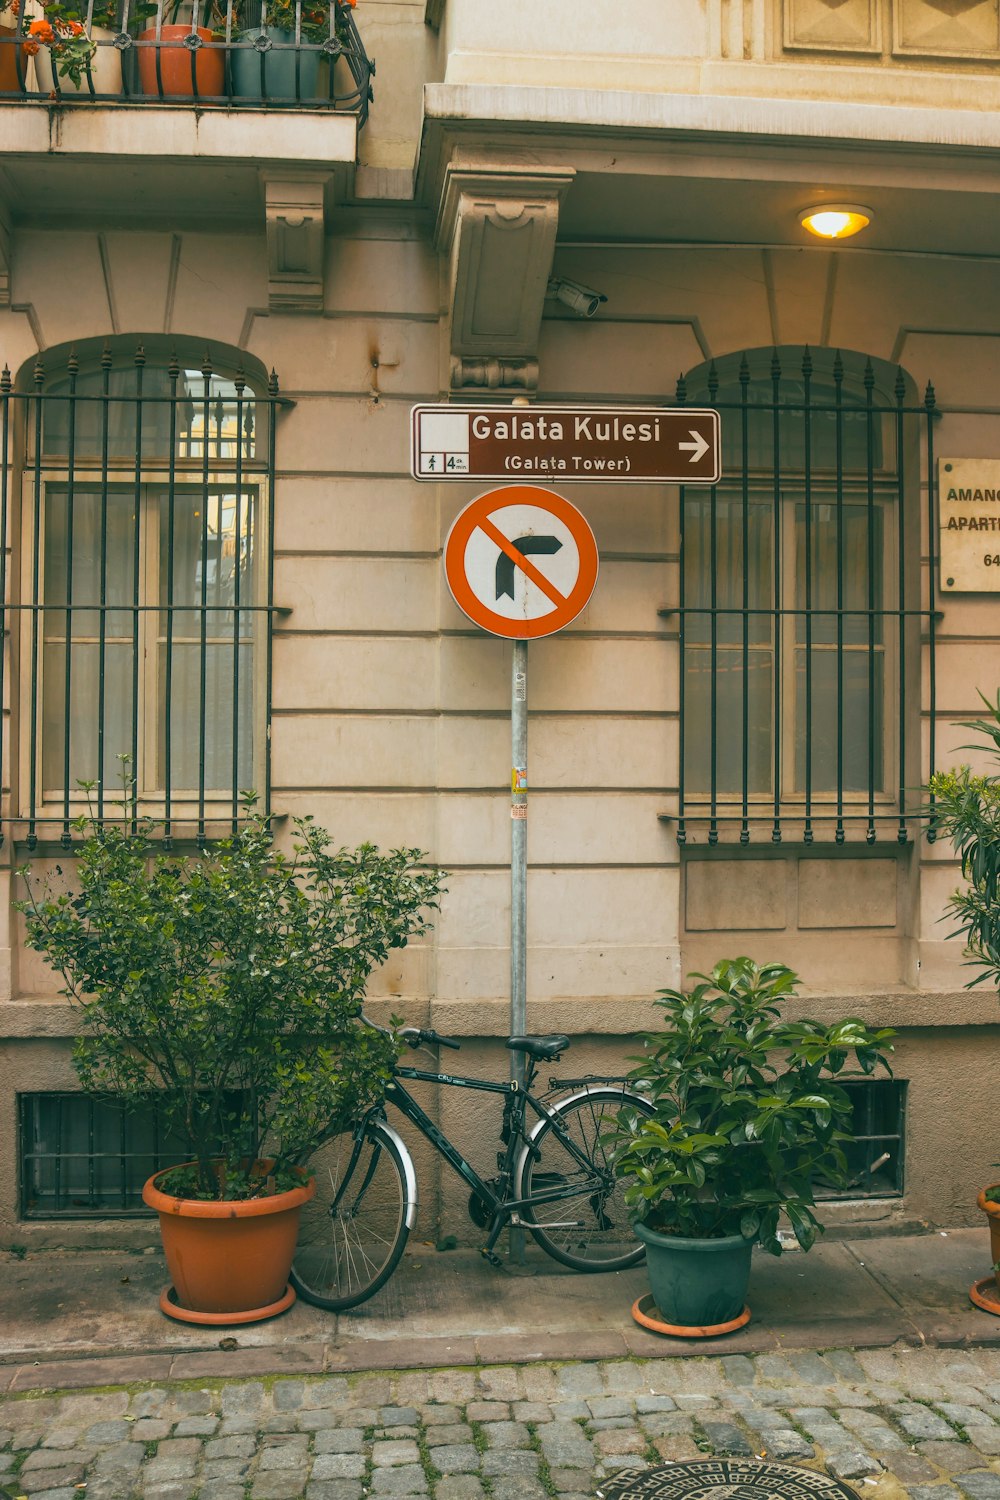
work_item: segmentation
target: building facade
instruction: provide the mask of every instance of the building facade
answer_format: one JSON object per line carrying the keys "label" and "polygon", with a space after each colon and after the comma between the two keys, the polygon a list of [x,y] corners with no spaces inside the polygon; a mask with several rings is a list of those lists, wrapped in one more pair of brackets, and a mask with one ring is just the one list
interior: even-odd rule
{"label": "building facade", "polygon": [[[510,644],[477,631],[451,602],[440,562],[450,523],[483,484],[410,478],[409,411],[414,402],[714,407],[722,414],[722,478],[717,486],[580,482],[557,472],[530,475],[578,504],[597,534],[602,571],[590,606],[565,632],[530,645],[528,1026],[572,1036],[562,1073],[622,1072],[663,986],[739,952],[788,963],[802,975],[801,1013],[897,1026],[896,1079],[855,1088],[859,1145],[852,1196],[827,1207],[830,1224],[965,1224],[995,1159],[980,1071],[1000,1038],[996,994],[964,988],[969,975],[940,915],[959,874],[949,846],[928,836],[921,790],[932,768],[971,758],[962,724],[1000,687],[999,544],[988,523],[1000,489],[999,0],[627,0],[615,9],[569,0],[363,0],[264,49],[243,38],[234,12],[162,50],[119,11],[97,45],[101,63],[114,52],[123,82],[54,85],[22,40],[36,12],[14,6],[0,98],[0,333],[5,611],[0,1079],[0,1217],[3,1240],[33,1246],[147,1242],[135,1191],[164,1147],[153,1120],[126,1121],[78,1097],[69,1052],[78,1018],[21,934],[18,868],[70,870],[82,781],[110,817],[127,755],[141,801],[180,850],[231,828],[242,788],[256,787],[285,838],[293,815],[311,812],[342,841],[417,846],[451,873],[435,929],[376,976],[370,1007],[461,1038],[467,1071],[506,1071],[509,968]],[[498,1122],[473,1094],[442,1095],[428,1106],[487,1170]],[[462,1188],[423,1164],[425,1227],[472,1238]],[[807,208],[860,204],[871,223],[846,243],[817,241],[799,222]],[[942,558],[942,535],[965,490],[978,520]],[[378,64],[369,108],[367,57]]]}

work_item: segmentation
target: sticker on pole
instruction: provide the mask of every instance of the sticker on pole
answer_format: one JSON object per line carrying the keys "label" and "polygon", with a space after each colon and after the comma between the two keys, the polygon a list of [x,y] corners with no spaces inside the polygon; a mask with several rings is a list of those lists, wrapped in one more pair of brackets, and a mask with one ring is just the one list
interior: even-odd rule
{"label": "sticker on pole", "polygon": [[532,639],[553,634],[568,625],[585,607],[593,594],[598,572],[598,550],[590,524],[576,507],[555,492],[536,486],[512,484],[481,495],[462,510],[449,531],[444,553],[446,578],[455,602],[471,621],[490,633],[512,639]]}

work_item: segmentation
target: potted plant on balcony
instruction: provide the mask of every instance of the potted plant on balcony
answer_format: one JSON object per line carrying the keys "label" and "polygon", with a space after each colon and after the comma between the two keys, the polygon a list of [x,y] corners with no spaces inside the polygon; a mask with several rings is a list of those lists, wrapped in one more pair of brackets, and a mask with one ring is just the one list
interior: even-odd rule
{"label": "potted plant on balcony", "polygon": [[[951,935],[965,938],[966,962],[978,971],[967,985],[969,989],[987,980],[1000,992],[1000,774],[974,774],[969,765],[934,774],[928,787],[932,800],[927,812],[934,828],[950,838],[959,857],[965,886],[952,894],[944,912],[958,923]],[[971,1300],[983,1310],[1000,1316],[1000,1182],[992,1182],[980,1190],[976,1203],[986,1213],[990,1231],[992,1273],[974,1283],[970,1290]],[[995,765],[1000,761],[1000,692],[995,704],[980,692],[988,717],[963,725],[989,742],[988,755]],[[961,747],[982,752],[983,744]]]}
{"label": "potted plant on balcony", "polygon": [[216,0],[166,0],[161,6],[150,6],[147,15],[156,15],[155,24],[142,31],[137,38],[140,85],[144,95],[160,98],[222,98],[225,94],[225,4],[220,18]]}
{"label": "potted plant on balcony", "polygon": [[[230,59],[232,90],[235,97],[282,102],[330,97],[329,79],[320,68],[321,61],[330,66],[336,62],[337,45],[342,39],[346,13],[355,6],[357,0],[335,0],[331,33],[331,6],[303,0],[242,0]],[[324,52],[318,49],[331,42],[335,45]]]}
{"label": "potted plant on balcony", "polygon": [[[122,54],[113,44],[118,31],[119,0],[95,0],[89,32],[86,26],[88,8],[84,0],[38,0],[44,14],[28,23],[26,49],[34,57],[36,79],[39,91],[74,95],[116,95],[122,92]],[[147,13],[151,7],[141,7]]]}
{"label": "potted plant on balcony", "polygon": [[17,904],[26,919],[27,945],[43,954],[65,980],[64,992],[82,1007],[82,1030],[73,1058],[85,1090],[133,1106],[155,1102],[186,1145],[189,1161],[151,1177],[142,1196],[159,1214],[172,1285],[161,1295],[160,1306],[170,1316],[194,1323],[243,1323],[274,1315],[290,1305],[295,1295],[287,1285],[301,1205],[315,1190],[301,1169],[318,1144],[381,1095],[395,1057],[395,1039],[360,1018],[365,985],[374,967],[428,926],[427,910],[437,904],[441,883],[436,871],[416,869],[417,850],[333,849],[328,834],[308,819],[297,820],[290,853],[275,851],[267,818],[251,814],[239,834],[188,858],[156,850],[152,828],[79,823],[84,838],[71,874],[73,890],[28,884],[28,899]]}
{"label": "potted plant on balcony", "polygon": [[[17,41],[17,27],[19,7],[18,0],[0,0],[0,94],[22,93],[27,80],[27,62],[28,51],[25,41]],[[20,77],[18,53],[20,51]]]}
{"label": "potted plant on balcony", "polygon": [[750,1320],[745,1300],[754,1243],[779,1256],[778,1217],[786,1215],[799,1245],[808,1251],[822,1227],[815,1216],[815,1186],[845,1182],[851,1108],[847,1093],[834,1081],[852,1055],[865,1075],[886,1062],[892,1030],[871,1030],[855,1017],[826,1026],[811,1020],[782,1020],[780,1006],[794,995],[797,977],[781,963],[761,965],[745,957],[719,962],[708,976],[695,974],[692,989],[660,991],[665,1028],[644,1038],[646,1052],[628,1077],[656,1106],[650,1117],[623,1111],[612,1138],[616,1172],[625,1182],[625,1199],[637,1234],[646,1246],[652,1299],[640,1299],[633,1310],[637,1320],[659,1331],[688,1337],[728,1332]]}

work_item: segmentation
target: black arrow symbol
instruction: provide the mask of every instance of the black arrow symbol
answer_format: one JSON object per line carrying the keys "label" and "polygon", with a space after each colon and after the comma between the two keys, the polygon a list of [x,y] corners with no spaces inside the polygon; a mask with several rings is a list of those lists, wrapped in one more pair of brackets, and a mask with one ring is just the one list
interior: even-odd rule
{"label": "black arrow symbol", "polygon": [[[527,535],[511,541],[511,545],[523,556],[532,555],[551,555],[561,550],[563,543],[555,536],[539,536]],[[514,598],[514,577],[515,561],[505,553],[501,553],[496,566],[496,599],[506,596]]]}

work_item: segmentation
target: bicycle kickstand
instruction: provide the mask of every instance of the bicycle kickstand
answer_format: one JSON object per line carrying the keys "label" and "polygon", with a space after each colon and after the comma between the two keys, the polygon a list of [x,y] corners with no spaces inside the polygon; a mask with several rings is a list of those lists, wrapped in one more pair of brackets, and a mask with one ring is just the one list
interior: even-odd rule
{"label": "bicycle kickstand", "polygon": [[489,1264],[495,1268],[501,1268],[503,1263],[501,1257],[495,1253],[494,1247],[503,1229],[505,1221],[503,1216],[499,1212],[494,1217],[486,1244],[481,1248],[480,1253]]}

